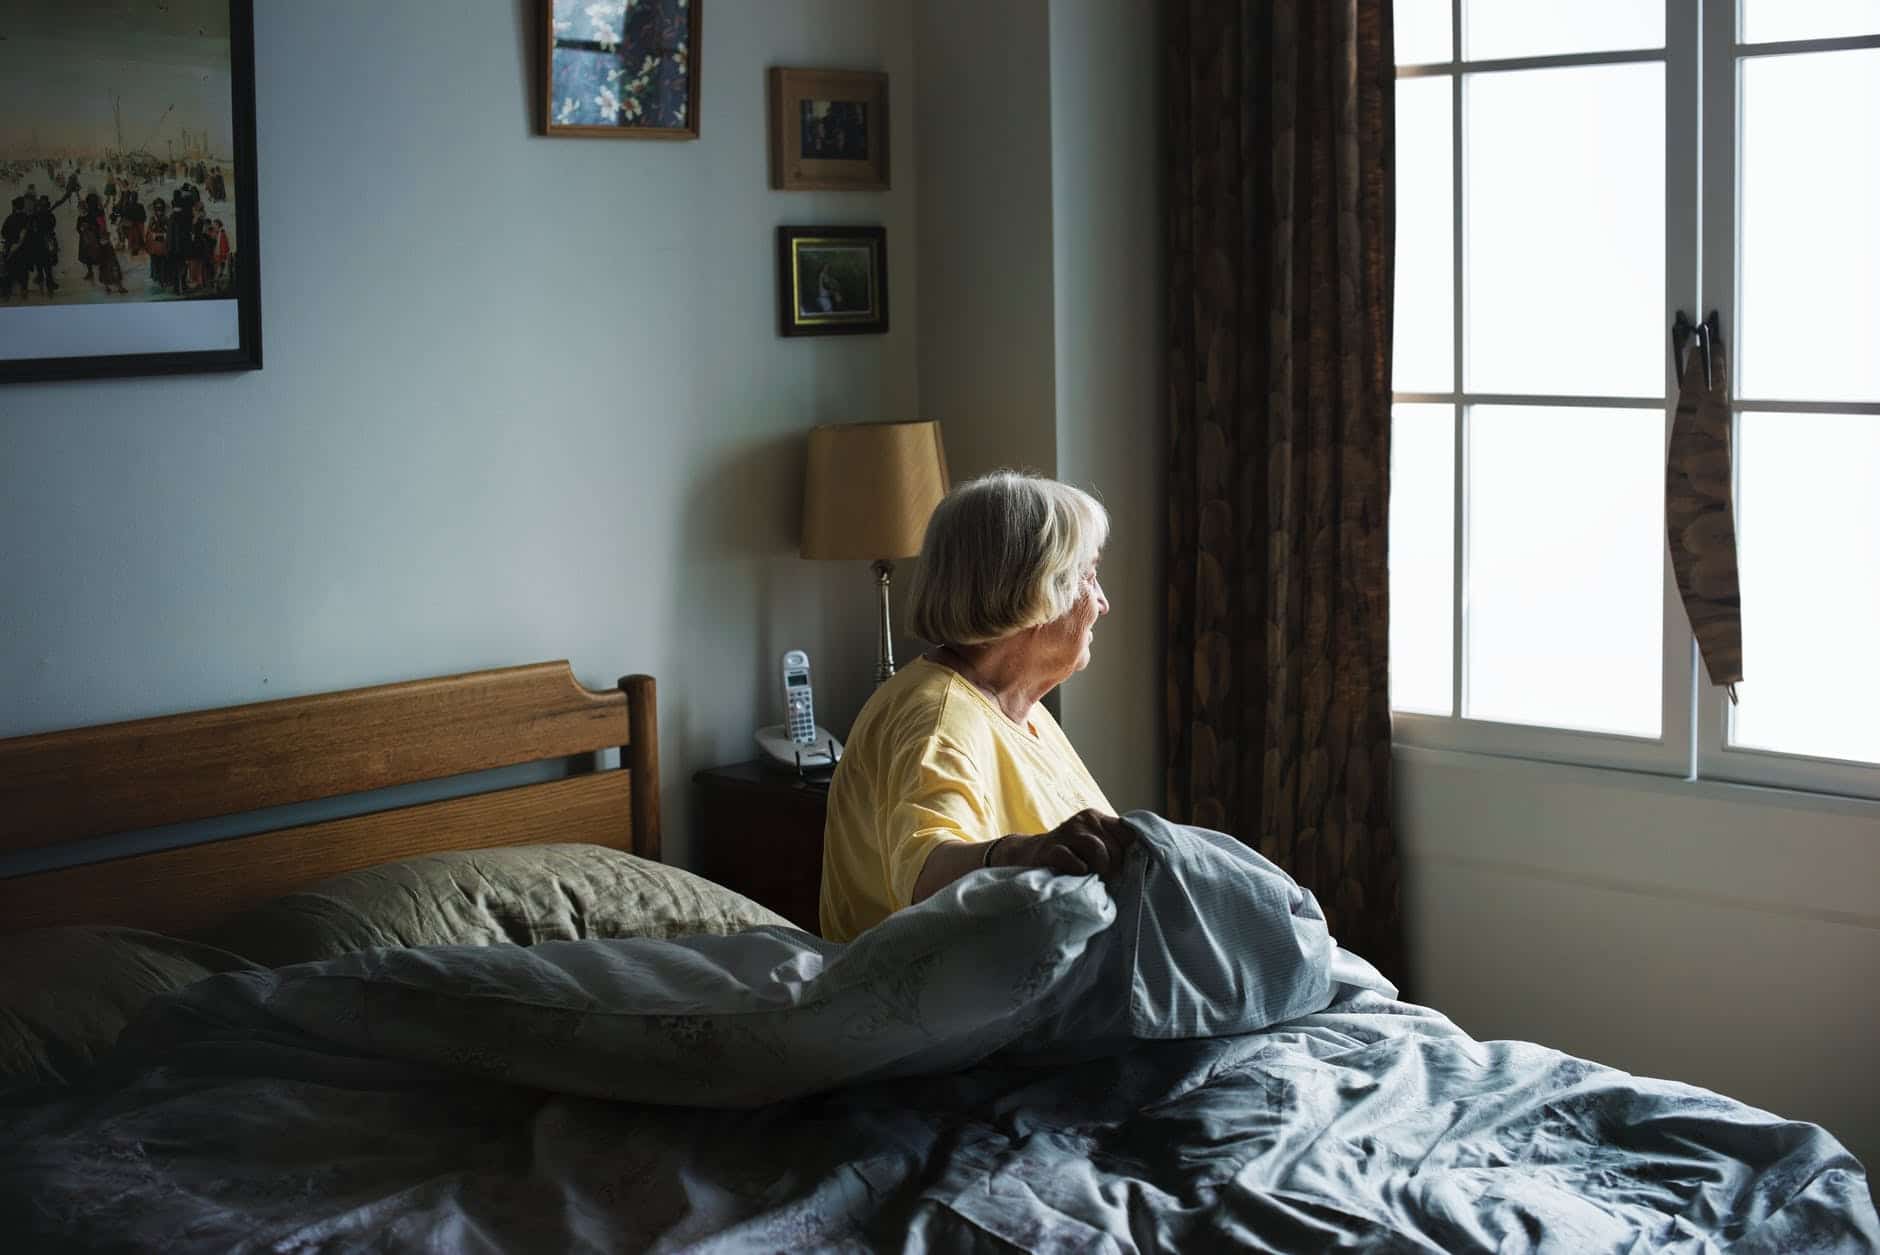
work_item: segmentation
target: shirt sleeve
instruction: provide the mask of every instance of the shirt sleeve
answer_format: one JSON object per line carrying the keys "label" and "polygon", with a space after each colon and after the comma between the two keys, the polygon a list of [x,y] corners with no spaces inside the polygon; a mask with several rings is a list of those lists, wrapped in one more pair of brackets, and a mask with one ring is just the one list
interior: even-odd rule
{"label": "shirt sleeve", "polygon": [[879,822],[887,884],[893,910],[900,910],[911,904],[916,881],[934,849],[948,841],[982,842],[997,838],[980,774],[971,759],[958,747],[936,737],[908,755],[905,764],[897,764],[894,786],[882,800]]}

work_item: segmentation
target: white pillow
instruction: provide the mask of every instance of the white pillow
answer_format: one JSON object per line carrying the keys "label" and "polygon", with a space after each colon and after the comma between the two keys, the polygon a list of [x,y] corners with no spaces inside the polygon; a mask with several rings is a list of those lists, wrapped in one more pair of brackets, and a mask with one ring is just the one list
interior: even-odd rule
{"label": "white pillow", "polygon": [[843,945],[783,927],[764,927],[735,936],[543,943],[529,947],[382,949],[271,971],[212,979],[159,1004],[126,1035],[129,1067],[148,1059],[187,1069],[194,1054],[213,1068],[231,1037],[253,1051],[288,1046],[283,1062],[296,1066],[294,1036],[317,1039],[310,1047],[432,1065],[505,1083],[634,1102],[721,1107],[755,1106],[865,1080],[959,1069],[992,1053],[1039,1019],[1092,936],[1109,926],[1116,912],[1099,879],[1000,868],[971,875]]}

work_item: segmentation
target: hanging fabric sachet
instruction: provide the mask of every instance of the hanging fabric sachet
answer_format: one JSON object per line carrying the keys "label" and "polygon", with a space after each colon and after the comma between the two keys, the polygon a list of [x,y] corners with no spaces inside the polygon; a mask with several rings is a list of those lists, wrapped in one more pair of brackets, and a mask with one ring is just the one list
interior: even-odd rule
{"label": "hanging fabric sachet", "polygon": [[1673,333],[1674,360],[1689,341],[1680,369],[1678,397],[1666,465],[1666,533],[1677,586],[1711,682],[1728,690],[1733,703],[1736,699],[1735,685],[1742,680],[1741,612],[1733,499],[1733,462],[1728,394],[1728,364],[1715,312],[1693,328],[1681,314]]}

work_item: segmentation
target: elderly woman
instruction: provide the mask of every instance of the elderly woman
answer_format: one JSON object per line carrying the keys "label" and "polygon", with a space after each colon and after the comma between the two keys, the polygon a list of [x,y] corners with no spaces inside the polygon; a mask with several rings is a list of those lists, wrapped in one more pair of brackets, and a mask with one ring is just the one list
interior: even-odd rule
{"label": "elderly woman", "polygon": [[825,938],[846,940],[980,867],[1041,866],[1066,874],[1106,873],[1118,865],[1131,837],[1040,698],[1089,662],[1093,627],[1110,606],[1097,579],[1097,561],[1109,528],[1105,511],[1089,494],[1049,479],[1003,471],[959,485],[935,508],[911,591],[912,624],[920,637],[941,643],[880,687],[858,715],[829,793],[819,921]]}

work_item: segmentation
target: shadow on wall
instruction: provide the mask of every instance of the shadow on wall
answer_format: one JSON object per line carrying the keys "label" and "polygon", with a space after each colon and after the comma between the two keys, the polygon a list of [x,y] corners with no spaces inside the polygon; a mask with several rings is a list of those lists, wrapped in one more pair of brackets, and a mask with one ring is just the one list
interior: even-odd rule
{"label": "shadow on wall", "polygon": [[[820,637],[819,607],[813,582],[792,578],[800,516],[804,451],[802,433],[788,432],[751,439],[711,459],[684,493],[668,639],[674,642],[676,670],[686,688],[687,728],[672,728],[686,763],[701,766],[748,756],[748,729],[776,720],[771,711],[777,653],[808,640],[810,649]],[[798,637],[787,644],[779,639],[782,623],[798,627]]]}
{"label": "shadow on wall", "polygon": [[543,53],[543,7],[546,0],[515,0],[517,35],[515,45],[519,50],[519,65],[521,72],[518,82],[523,107],[518,115],[523,121],[525,135],[535,135],[539,129],[542,106],[540,99],[540,66]]}
{"label": "shadow on wall", "polygon": [[[842,737],[874,688],[877,612],[874,577],[864,561],[814,561],[798,557],[807,429],[757,437],[717,456],[698,475],[684,496],[668,639],[675,641],[674,680],[685,692],[662,710],[663,740],[692,767],[752,758],[751,729],[782,720],[778,662],[785,649],[802,648],[811,654],[818,721]],[[926,645],[904,637],[908,623],[897,617],[896,657],[904,665]],[[896,613],[904,614],[903,598],[913,559],[896,563]],[[683,709],[684,715],[668,722],[665,709]]]}

